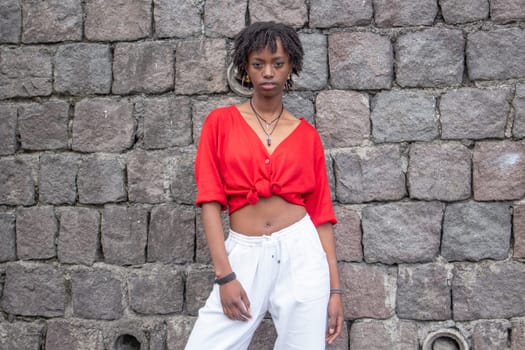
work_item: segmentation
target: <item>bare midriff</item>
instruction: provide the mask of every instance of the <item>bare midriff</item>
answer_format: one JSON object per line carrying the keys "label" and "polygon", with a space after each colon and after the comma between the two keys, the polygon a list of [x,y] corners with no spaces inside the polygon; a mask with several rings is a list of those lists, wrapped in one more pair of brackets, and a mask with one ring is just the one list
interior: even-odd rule
{"label": "bare midriff", "polygon": [[274,195],[270,197],[262,197],[255,205],[247,205],[235,211],[230,217],[230,226],[233,231],[250,236],[270,235],[275,232],[287,227],[300,220],[306,215],[306,211],[304,207],[299,205],[293,204],[286,201],[279,196]]}

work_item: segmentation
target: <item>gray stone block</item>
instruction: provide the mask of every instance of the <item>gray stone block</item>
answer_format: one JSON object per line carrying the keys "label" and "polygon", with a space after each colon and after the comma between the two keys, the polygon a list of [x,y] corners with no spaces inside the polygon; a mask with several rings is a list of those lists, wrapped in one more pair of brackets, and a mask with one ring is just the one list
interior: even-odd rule
{"label": "gray stone block", "polygon": [[31,205],[35,203],[35,185],[32,174],[31,165],[26,160],[15,158],[0,158],[0,185],[0,204],[9,205]]}
{"label": "gray stone block", "polygon": [[194,257],[195,217],[195,212],[192,207],[170,204],[164,204],[152,208],[149,230],[147,250],[147,262],[174,263],[185,263],[192,262]]}
{"label": "gray stone block", "polygon": [[84,28],[86,38],[91,41],[123,41],[140,39],[148,36],[151,32],[151,0],[138,0],[134,1],[122,0],[107,1],[103,0],[87,0],[85,6],[85,19]]}
{"label": "gray stone block", "polygon": [[161,203],[169,200],[170,196],[169,191],[169,184],[166,180],[170,177],[170,166],[169,162],[172,161],[164,152],[147,152],[139,150],[128,154],[127,169],[127,175],[129,199],[131,202],[146,203]]}
{"label": "gray stone block", "polygon": [[48,42],[70,41],[81,40],[82,36],[82,9],[81,0],[49,0],[45,1],[33,0],[23,0],[22,13],[23,30],[22,35],[22,41],[25,43]]}
{"label": "gray stone block", "polygon": [[39,201],[48,204],[74,204],[76,201],[76,180],[79,167],[80,159],[78,155],[73,153],[63,153],[57,154],[45,153],[40,156],[40,163],[38,179],[39,195]]}
{"label": "gray stone block", "polygon": [[184,299],[184,285],[182,272],[176,269],[159,266],[153,266],[152,268],[144,269],[134,273],[128,278],[129,287],[130,305],[131,309],[140,314],[162,314],[179,313],[182,311]]}
{"label": "gray stone block", "polygon": [[125,187],[124,176],[125,166],[118,157],[102,154],[98,154],[85,158],[80,165],[78,173],[77,182],[79,198],[79,203],[101,204],[109,202],[119,202],[127,199],[127,195]]}
{"label": "gray stone block", "polygon": [[250,23],[261,21],[274,21],[283,23],[291,26],[297,28],[303,27],[308,19],[308,10],[305,1],[301,0],[292,0],[284,2],[280,0],[250,0],[249,5]]}
{"label": "gray stone block", "polygon": [[395,300],[396,278],[394,269],[378,265],[372,265],[343,263],[339,265],[341,285],[345,292],[343,295],[344,315],[345,319],[355,320],[361,318],[373,318],[386,319],[392,317],[395,312]]}
{"label": "gray stone block", "polygon": [[2,6],[0,10],[0,43],[18,43],[20,39],[21,31],[21,5],[20,0],[4,0]]}
{"label": "gray stone block", "polygon": [[466,54],[467,68],[469,76],[471,80],[500,80],[516,78],[521,78],[525,76],[525,30],[517,28],[506,28],[489,31],[480,31],[469,34],[467,38]]}
{"label": "gray stone block", "polygon": [[146,208],[135,206],[130,207],[126,206],[106,205],[103,212],[101,228],[101,234],[102,248],[105,262],[110,264],[125,265],[134,265],[143,264],[146,258],[145,255],[147,240],[147,235],[148,213]]}
{"label": "gray stone block", "polygon": [[15,217],[14,213],[6,212],[0,212],[0,240],[2,243],[0,246],[0,262],[12,261],[16,259],[16,247],[15,224]]}
{"label": "gray stone block", "polygon": [[517,84],[516,89],[515,96],[513,102],[514,111],[515,111],[513,127],[512,132],[513,136],[517,138],[525,138],[525,84]]}
{"label": "gray stone block", "polygon": [[365,32],[358,32],[348,33],[342,32],[329,35],[329,62],[331,82],[334,89],[355,89],[359,90],[378,89],[390,89],[393,77],[393,49],[389,38],[381,35]]}
{"label": "gray stone block", "polygon": [[164,320],[160,318],[148,318],[144,317],[138,318],[128,316],[119,320],[109,323],[107,327],[102,328],[105,346],[104,349],[125,349],[131,347],[134,349],[165,350],[166,328],[164,324]]}
{"label": "gray stone block", "polygon": [[379,146],[370,146],[334,151],[332,155],[334,159],[334,167],[336,182],[336,197],[339,202],[344,203],[360,203],[380,200],[397,200],[402,198],[406,195],[405,174],[403,171],[403,161],[401,155],[399,146],[395,145],[381,145]]}
{"label": "gray stone block", "polygon": [[60,224],[58,237],[57,252],[58,258],[61,263],[70,264],[80,264],[91,265],[97,260],[100,246],[99,237],[100,217],[100,213],[95,209],[80,207],[65,207],[58,210]]}
{"label": "gray stone block", "polygon": [[139,42],[137,43],[120,43],[116,44],[114,52],[113,72],[114,80],[112,90],[113,94],[145,93],[158,93],[173,89],[174,85],[174,71],[175,67],[174,54],[174,45],[166,42]]}
{"label": "gray stone block", "polygon": [[191,265],[187,271],[186,284],[186,308],[188,315],[197,316],[200,308],[203,307],[213,288],[215,276],[213,267],[209,266],[195,265]]}
{"label": "gray stone block", "polygon": [[171,318],[166,321],[167,327],[167,333],[166,346],[168,350],[183,349],[185,346],[190,334],[196,319],[195,317],[181,316],[176,316]]}
{"label": "gray stone block", "polygon": [[483,320],[474,322],[472,334],[472,349],[509,349],[508,344],[510,336],[509,331],[511,327],[511,323],[507,320],[490,320],[488,321]]}
{"label": "gray stone block", "polygon": [[314,0],[310,2],[309,25],[315,28],[328,28],[336,26],[348,27],[352,26],[367,25],[372,21],[373,13],[372,0],[323,0]]}
{"label": "gray stone block", "polygon": [[277,333],[274,325],[272,319],[263,319],[259,326],[255,332],[251,342],[247,350],[273,350],[275,341],[277,338]]}
{"label": "gray stone block", "polygon": [[525,144],[519,142],[507,141],[500,142],[492,141],[477,142],[474,149],[473,164],[473,177],[474,199],[482,201],[493,200],[517,200],[525,196]]}
{"label": "gray stone block", "polygon": [[411,198],[415,198],[423,200],[436,200],[449,201],[464,200],[469,198],[471,194],[471,163],[472,155],[470,150],[466,147],[458,143],[443,143],[439,144],[425,143],[415,143],[410,146],[408,177],[408,185]]}
{"label": "gray stone block", "polygon": [[199,4],[191,0],[153,0],[154,6],[154,10],[155,32],[159,38],[174,37],[181,37],[181,38],[194,36],[201,33],[201,9]]}
{"label": "gray stone block", "polygon": [[520,205],[518,204],[513,207],[513,232],[514,244],[513,257],[516,259],[525,259],[525,205]]}
{"label": "gray stone block", "polygon": [[45,332],[43,323],[39,323],[17,322],[9,323],[0,323],[0,349],[12,350],[39,350]]}
{"label": "gray stone block", "polygon": [[34,316],[51,317],[64,316],[66,300],[65,280],[62,272],[53,266],[42,264],[20,264],[7,265],[5,284],[1,304],[4,311],[10,314],[25,316]]}
{"label": "gray stone block", "polygon": [[443,226],[443,234],[441,250],[441,255],[449,261],[478,261],[484,259],[502,260],[507,258],[510,249],[511,227],[511,212],[508,204],[502,203],[492,203],[464,202],[462,203],[453,203],[448,205],[445,211]]}
{"label": "gray stone block", "polygon": [[482,264],[463,263],[455,265],[454,278],[452,282],[452,293],[454,320],[459,321],[482,319],[504,319],[519,316],[525,314],[525,300],[522,293],[525,288],[525,265],[521,263],[512,262],[489,262]]}
{"label": "gray stone block", "polygon": [[525,348],[525,319],[523,318],[519,318],[511,320],[512,327],[511,334],[511,350],[519,350],[523,348]]}
{"label": "gray stone block", "polygon": [[101,320],[112,320],[119,319],[123,314],[123,282],[119,276],[109,270],[97,269],[80,269],[72,272],[71,276],[72,286],[72,297],[73,315],[76,317]]}
{"label": "gray stone block", "polygon": [[204,6],[204,28],[207,36],[214,37],[219,37],[224,36],[232,38],[245,27],[245,20],[247,8],[247,2],[243,1],[227,0],[216,0],[212,2],[206,2]]}
{"label": "gray stone block", "polygon": [[433,87],[456,86],[462,84],[464,64],[464,50],[465,42],[462,31],[453,29],[433,28],[422,31],[404,34],[399,37],[395,45],[396,57],[396,76],[398,84],[404,87]]}
{"label": "gray stone block", "polygon": [[433,264],[413,265],[403,265],[399,266],[397,282],[396,310],[399,317],[404,319],[421,320],[446,320],[450,319],[452,315],[450,286],[449,283],[452,278],[452,265]]}
{"label": "gray stone block", "polygon": [[63,45],[58,48],[55,55],[54,85],[57,92],[75,95],[94,94],[106,94],[110,92],[112,76],[112,57],[109,45],[92,43],[76,43]]}
{"label": "gray stone block", "polygon": [[303,68],[298,77],[292,76],[294,80],[295,88],[301,90],[319,90],[325,88],[328,81],[328,57],[327,38],[324,34],[313,33],[309,34],[305,33],[299,33],[299,37],[303,47],[304,52],[303,63]]}
{"label": "gray stone block", "polygon": [[336,246],[336,253],[338,261],[355,262],[359,262],[363,260],[363,255],[361,241],[362,235],[361,224],[361,220],[358,212],[352,209],[337,204],[334,208],[338,223],[338,224],[334,226],[334,230]]}
{"label": "gray stone block", "polygon": [[47,349],[81,349],[85,348],[93,350],[104,350],[103,334],[102,330],[92,325],[81,325],[65,319],[54,319],[47,322],[47,329],[45,343]]}
{"label": "gray stone block", "polygon": [[438,202],[402,202],[367,206],[362,211],[363,244],[365,261],[369,263],[381,262],[386,264],[407,263],[420,263],[433,261],[438,256],[441,236],[441,226],[443,214],[443,205]]}
{"label": "gray stone block", "polygon": [[50,48],[38,46],[24,46],[22,47],[0,47],[0,59],[2,63],[2,71],[0,71],[0,99],[19,97],[47,96],[52,93],[52,53]]}
{"label": "gray stone block", "polygon": [[294,115],[299,118],[303,117],[304,118],[313,125],[315,116],[314,104],[309,98],[309,94],[303,94],[300,92],[287,92],[283,97],[283,102],[285,109]]}
{"label": "gray stone block", "polygon": [[523,0],[491,0],[490,12],[491,18],[494,22],[499,23],[507,23],[512,22],[517,20],[521,20],[525,19],[525,8]]}
{"label": "gray stone block", "polygon": [[17,253],[18,259],[48,259],[56,256],[55,242],[58,230],[58,223],[52,206],[36,206],[32,207],[19,207],[16,212],[16,233]]}
{"label": "gray stone block", "polygon": [[442,139],[472,139],[495,138],[503,138],[505,135],[505,129],[508,116],[510,112],[510,106],[508,101],[510,98],[510,91],[506,89],[490,90],[471,88],[464,88],[457,90],[449,91],[442,96],[440,102],[440,107],[442,131]]}
{"label": "gray stone block", "polygon": [[64,149],[68,147],[68,120],[69,104],[65,101],[53,99],[42,103],[37,103],[23,104],[19,110],[18,127],[21,143],[21,148],[29,150],[45,150]]}
{"label": "gray stone block", "polygon": [[480,20],[484,20],[488,18],[489,10],[489,0],[439,0],[439,3],[443,17],[446,23],[453,24],[461,24]]}
{"label": "gray stone block", "polygon": [[145,98],[144,102],[144,146],[148,149],[156,149],[177,146],[185,146],[192,143],[192,135],[191,106],[189,98],[181,96],[179,97],[168,96],[162,97]]}
{"label": "gray stone block", "polygon": [[438,7],[437,0],[373,0],[373,5],[375,12],[375,22],[378,27],[398,27],[407,26],[432,25],[438,12]]}
{"label": "gray stone block", "polygon": [[10,155],[15,153],[18,147],[16,135],[18,107],[14,104],[0,104],[0,155]]}
{"label": "gray stone block", "polygon": [[375,142],[425,141],[433,140],[439,136],[439,130],[438,119],[436,115],[436,101],[435,97],[422,91],[385,91],[377,94],[372,103],[372,111],[371,116],[373,127],[372,134]]}
{"label": "gray stone block", "polygon": [[316,125],[323,142],[325,148],[357,146],[370,138],[370,120],[369,99],[367,94],[352,91],[332,90],[328,90],[319,92],[316,99],[316,108],[317,112],[316,121]]}
{"label": "gray stone block", "polygon": [[192,146],[187,148],[179,148],[169,152],[170,163],[169,176],[171,196],[176,203],[194,205],[197,192],[197,187],[195,181],[194,170],[195,150]]}
{"label": "gray stone block", "polygon": [[191,94],[214,93],[227,92],[228,88],[226,76],[227,65],[226,60],[226,43],[224,39],[210,39],[208,40],[195,40],[183,41],[178,44],[176,52],[175,67],[175,90],[176,94]]}
{"label": "gray stone block", "polygon": [[353,323],[350,330],[350,348],[353,350],[415,350],[419,349],[416,323],[406,320],[391,319],[386,321],[374,320],[359,320]]}

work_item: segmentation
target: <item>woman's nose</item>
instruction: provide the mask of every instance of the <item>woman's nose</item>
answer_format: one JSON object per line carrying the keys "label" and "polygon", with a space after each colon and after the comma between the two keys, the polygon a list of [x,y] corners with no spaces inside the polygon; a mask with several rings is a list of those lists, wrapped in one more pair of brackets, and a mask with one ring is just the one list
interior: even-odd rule
{"label": "woman's nose", "polygon": [[269,77],[273,76],[273,67],[270,65],[265,65],[263,69],[263,76],[265,77]]}

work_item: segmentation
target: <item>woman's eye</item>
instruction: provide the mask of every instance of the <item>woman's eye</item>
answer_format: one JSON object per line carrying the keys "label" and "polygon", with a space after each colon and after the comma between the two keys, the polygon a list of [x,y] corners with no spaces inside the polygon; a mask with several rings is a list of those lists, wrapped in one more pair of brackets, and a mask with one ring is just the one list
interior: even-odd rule
{"label": "woman's eye", "polygon": [[253,62],[252,67],[257,68],[263,67],[262,66],[262,64],[258,63],[254,63]]}
{"label": "woman's eye", "polygon": [[274,65],[276,67],[282,67],[284,63],[282,62],[275,62]]}

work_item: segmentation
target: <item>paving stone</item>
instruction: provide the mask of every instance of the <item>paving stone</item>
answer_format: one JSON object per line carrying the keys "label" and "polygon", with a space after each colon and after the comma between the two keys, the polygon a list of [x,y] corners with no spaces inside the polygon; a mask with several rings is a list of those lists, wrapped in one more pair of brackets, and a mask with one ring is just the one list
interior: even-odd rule
{"label": "paving stone", "polygon": [[316,125],[323,142],[324,148],[346,147],[359,145],[370,138],[370,120],[369,99],[367,94],[352,91],[332,90],[319,92],[316,99]]}
{"label": "paving stone", "polygon": [[159,152],[147,152],[141,150],[128,153],[127,172],[127,185],[130,201],[140,203],[161,203],[170,200],[169,186],[170,166],[169,162],[172,161],[165,153]]}
{"label": "paving stone", "polygon": [[423,200],[436,200],[449,201],[464,200],[469,198],[471,194],[471,163],[472,155],[470,150],[459,143],[451,142],[449,143],[414,143],[410,146],[408,176],[408,185],[411,198],[415,198]]}
{"label": "paving stone", "polygon": [[174,37],[179,37],[183,38],[197,35],[201,33],[201,11],[198,3],[192,0],[153,0],[154,10],[155,32],[159,38]]}
{"label": "paving stone", "polygon": [[327,1],[317,0],[310,1],[309,26],[315,28],[328,28],[336,26],[348,27],[352,26],[367,25],[372,21],[373,13],[372,0],[329,0]]}
{"label": "paving stone", "polygon": [[516,259],[525,259],[525,205],[520,205],[518,204],[513,207],[513,230],[514,246],[513,257]]}
{"label": "paving stone", "polygon": [[105,205],[103,213],[101,227],[101,236],[102,248],[105,262],[110,264],[125,265],[132,265],[143,264],[146,258],[145,255],[147,240],[147,235],[148,213],[147,209],[139,206],[133,206],[129,207],[125,206]]}
{"label": "paving stone", "polygon": [[445,211],[443,226],[443,234],[441,251],[441,255],[449,261],[478,261],[484,259],[502,260],[507,258],[510,247],[511,229],[511,212],[508,204],[502,203],[461,202],[449,204]]}
{"label": "paving stone", "polygon": [[473,177],[474,199],[483,201],[492,200],[509,200],[522,198],[525,194],[525,144],[518,142],[507,141],[501,142],[489,141],[477,142],[474,149],[473,164]]}
{"label": "paving stone", "polygon": [[422,91],[385,91],[377,94],[373,100],[371,116],[373,127],[372,134],[375,142],[425,141],[433,140],[439,136],[439,130],[438,119],[436,115],[436,101],[435,97]]}
{"label": "paving stone", "polygon": [[517,262],[488,262],[483,264],[463,263],[455,265],[454,277],[452,287],[452,295],[454,319],[458,321],[481,319],[507,319],[525,314],[525,300],[522,295],[525,287],[525,265]]}
{"label": "paving stone", "polygon": [[319,90],[325,88],[328,81],[328,57],[327,38],[325,35],[316,33],[299,33],[299,37],[303,47],[304,52],[303,63],[303,68],[298,77],[292,76],[296,90]]}
{"label": "paving stone", "polygon": [[74,204],[76,201],[76,179],[79,167],[80,159],[78,155],[73,153],[61,153],[59,154],[45,153],[40,156],[39,179],[38,185],[39,191],[39,202],[49,204]]}
{"label": "paving stone", "polygon": [[525,138],[525,84],[518,84],[516,87],[516,91],[515,96],[513,102],[514,111],[515,111],[513,127],[512,132],[513,136],[517,138]]}
{"label": "paving stone", "polygon": [[18,43],[20,39],[21,31],[21,5],[20,0],[4,0],[2,7],[0,10],[0,43]]}
{"label": "paving stone", "polygon": [[131,309],[140,314],[158,314],[162,315],[167,314],[181,312],[184,300],[184,285],[182,273],[179,270],[166,267],[154,266],[152,268],[142,269],[132,274],[128,280],[129,285],[130,305]]}
{"label": "paving stone", "polygon": [[406,194],[405,177],[400,150],[397,145],[381,145],[379,146],[369,146],[358,148],[352,148],[333,152],[335,176],[337,180],[336,183],[336,196],[339,202],[344,203],[360,203],[378,200],[395,200],[403,198]]}
{"label": "paving stone", "polygon": [[123,302],[122,298],[123,292],[123,282],[119,276],[108,270],[98,269],[79,269],[71,273],[72,289],[72,297],[73,313],[75,317],[90,319],[105,320],[112,320],[119,319],[123,314]]}
{"label": "paving stone", "polygon": [[403,265],[399,266],[397,282],[396,310],[399,317],[404,319],[421,320],[447,320],[451,318],[452,314],[451,294],[450,282],[452,279],[452,265],[433,264],[411,265]]}
{"label": "paving stone", "polygon": [[462,84],[464,61],[464,50],[465,42],[462,31],[453,29],[433,28],[422,31],[404,34],[399,37],[395,45],[396,57],[396,76],[398,84],[404,87],[433,87],[456,86]]}
{"label": "paving stone", "polygon": [[110,93],[112,78],[112,57],[110,45],[91,43],[75,43],[58,46],[55,56],[54,85],[55,89],[58,93],[62,93],[75,95],[106,94]]}
{"label": "paving stone", "polygon": [[0,59],[2,63],[2,69],[0,72],[0,99],[19,97],[48,96],[52,93],[52,52],[50,48],[38,46],[8,47],[0,47]]}
{"label": "paving stone", "polygon": [[172,204],[163,204],[153,208],[151,215],[148,239],[147,252],[147,262],[175,263],[185,263],[193,261],[194,253],[195,223],[195,210],[191,207]]}
{"label": "paving stone", "polygon": [[372,265],[349,263],[343,263],[339,265],[341,285],[345,292],[343,295],[344,318],[352,320],[363,318],[372,318],[387,319],[394,315],[395,309],[396,278],[394,269],[378,265]]}
{"label": "paving stone", "polygon": [[18,147],[16,134],[17,124],[18,106],[14,104],[0,104],[0,155],[10,155],[15,153]]}
{"label": "paving stone", "polygon": [[23,29],[22,36],[23,43],[49,42],[82,40],[82,9],[81,0],[49,0],[45,1],[35,0],[22,0],[22,25]]}
{"label": "paving stone", "polygon": [[228,88],[226,76],[226,43],[224,39],[211,39],[207,40],[195,40],[183,41],[178,44],[176,52],[175,65],[175,92],[177,95],[182,94],[191,94],[214,93],[227,92]]}
{"label": "paving stone", "polygon": [[497,320],[485,321],[483,320],[474,322],[472,337],[472,349],[508,349],[509,331],[511,327],[510,322],[506,320],[502,321]]}
{"label": "paving stone", "polygon": [[79,203],[102,204],[112,202],[118,202],[126,200],[127,196],[125,188],[124,175],[125,166],[117,156],[106,155],[102,154],[97,154],[85,158],[80,165],[78,173],[77,182],[79,198]]}
{"label": "paving stone", "polygon": [[523,0],[491,0],[490,12],[491,18],[494,22],[499,23],[507,23],[512,22],[517,20],[521,20],[525,19],[525,8]]}
{"label": "paving stone", "polygon": [[91,41],[123,41],[140,39],[148,36],[151,32],[151,0],[139,0],[135,1],[121,0],[108,1],[102,0],[87,0],[85,4],[85,19],[84,28],[86,38]]}
{"label": "paving stone", "polygon": [[334,226],[335,239],[336,243],[336,253],[339,261],[354,262],[359,262],[363,260],[363,255],[361,241],[362,235],[361,224],[361,220],[358,212],[352,209],[339,205],[333,207],[338,220],[338,224]]}
{"label": "paving stone", "polygon": [[247,350],[272,350],[276,339],[277,339],[277,333],[274,325],[272,319],[263,319],[261,323],[255,332],[253,337]]}
{"label": "paving stone", "polygon": [[12,323],[0,323],[0,349],[12,350],[39,350],[41,341],[42,341],[44,333],[44,323],[14,322]]}
{"label": "paving stone", "polygon": [[197,192],[197,187],[195,182],[194,169],[194,162],[196,153],[194,147],[190,147],[186,148],[181,148],[171,151],[170,149],[169,157],[171,162],[169,172],[170,189],[173,200],[177,203],[194,205]]}
{"label": "paving stone", "polygon": [[467,71],[471,80],[500,80],[525,77],[525,30],[517,28],[503,28],[490,31],[480,31],[468,34],[467,40],[466,51]]}
{"label": "paving stone", "polygon": [[406,26],[429,25],[433,24],[438,12],[438,5],[436,0],[373,0],[373,5],[375,12],[375,22],[378,27],[397,27]]}
{"label": "paving stone", "polygon": [[196,320],[196,317],[180,316],[176,316],[171,318],[166,321],[167,326],[167,330],[166,349],[171,350],[183,349],[188,339],[194,324]]}
{"label": "paving stone", "polygon": [[273,21],[283,23],[296,28],[302,27],[308,21],[308,10],[305,1],[301,0],[292,0],[284,2],[280,0],[250,0],[249,5],[250,23],[262,21]]}
{"label": "paving stone", "polygon": [[[0,240],[2,243],[0,246],[0,262],[12,261],[16,259],[16,247],[15,224],[15,217],[14,213],[8,212],[0,212]],[[1,293],[1,287],[0,290]]]}
{"label": "paving stone", "polygon": [[245,20],[247,8],[247,2],[243,1],[229,0],[215,0],[214,2],[205,2],[204,13],[204,26],[207,36],[216,37],[226,36],[232,38],[245,27]]}
{"label": "paving stone", "polygon": [[488,19],[489,9],[489,0],[439,0],[439,5],[441,8],[441,12],[446,23],[453,24],[459,24]]}
{"label": "paving stone", "polygon": [[35,203],[34,182],[32,174],[31,165],[26,160],[10,157],[12,158],[0,158],[0,185],[0,204],[7,205],[30,205]]}
{"label": "paving stone", "polygon": [[521,350],[519,349],[525,348],[525,319],[523,318],[516,318],[511,321],[512,322],[511,339],[511,350]]}
{"label": "paving stone", "polygon": [[46,343],[45,341],[46,349],[81,349],[104,350],[103,339],[103,332],[96,327],[87,325],[79,325],[68,320],[64,319],[54,319],[47,322]]}
{"label": "paving stone", "polygon": [[66,300],[65,280],[63,274],[54,266],[42,264],[26,264],[18,263],[7,266],[5,284],[1,304],[4,311],[10,314],[25,316],[32,316],[51,317],[64,316]]}
{"label": "paving stone", "polygon": [[123,318],[119,320],[111,322],[107,326],[102,329],[105,342],[105,349],[129,349],[130,346],[133,349],[165,350],[166,328],[162,319],[141,317],[141,318],[130,318]]}
{"label": "paving stone", "polygon": [[417,328],[415,323],[407,320],[399,320],[393,319],[388,321],[372,320],[359,320],[353,323],[350,329],[350,348],[353,350],[418,350]]}
{"label": "paving stone", "polygon": [[177,97],[168,96],[166,97],[160,97],[146,98],[144,102],[144,144],[147,149],[156,149],[177,146],[185,146],[192,143],[192,133],[191,106],[189,98],[183,96]]}
{"label": "paving stone", "polygon": [[508,101],[510,98],[510,91],[506,89],[490,90],[471,88],[463,88],[458,90],[449,91],[442,96],[440,102],[440,107],[442,134],[442,139],[469,139],[500,138],[504,138],[507,119],[510,112],[510,106]]}
{"label": "paving stone", "polygon": [[156,42],[122,43],[115,44],[113,70],[114,80],[112,90],[113,94],[146,93],[158,93],[172,90],[174,85],[174,71],[175,67],[174,54],[174,45],[166,42]]}
{"label": "paving stone", "polygon": [[68,147],[68,118],[69,104],[65,101],[53,99],[42,103],[32,103],[22,105],[19,111],[18,124],[18,130],[20,135],[21,147],[28,150],[45,150],[64,149]]}
{"label": "paving stone", "polygon": [[331,82],[334,89],[355,89],[359,90],[378,89],[390,89],[392,84],[393,74],[393,49],[389,38],[385,36],[372,33],[362,32],[347,33],[341,32],[330,35],[328,40],[329,44],[329,62]]}
{"label": "paving stone", "polygon": [[57,248],[57,252],[58,258],[61,263],[72,264],[80,264],[91,265],[97,260],[98,256],[100,242],[99,241],[100,213],[95,209],[80,207],[76,207],[68,208],[59,208],[59,219],[60,223]]}
{"label": "paving stone", "polygon": [[215,276],[213,267],[200,265],[191,265],[187,272],[186,283],[186,307],[188,315],[197,316],[200,308],[203,307],[213,288]]}
{"label": "paving stone", "polygon": [[31,207],[19,207],[16,212],[16,235],[17,255],[19,259],[48,259],[56,256],[55,242],[58,230],[58,223],[52,206],[35,206]]}
{"label": "paving stone", "polygon": [[407,263],[419,263],[433,261],[439,253],[441,226],[443,214],[443,205],[438,202],[401,202],[366,206],[362,211],[362,221],[364,256],[367,263],[381,262],[386,264]]}

